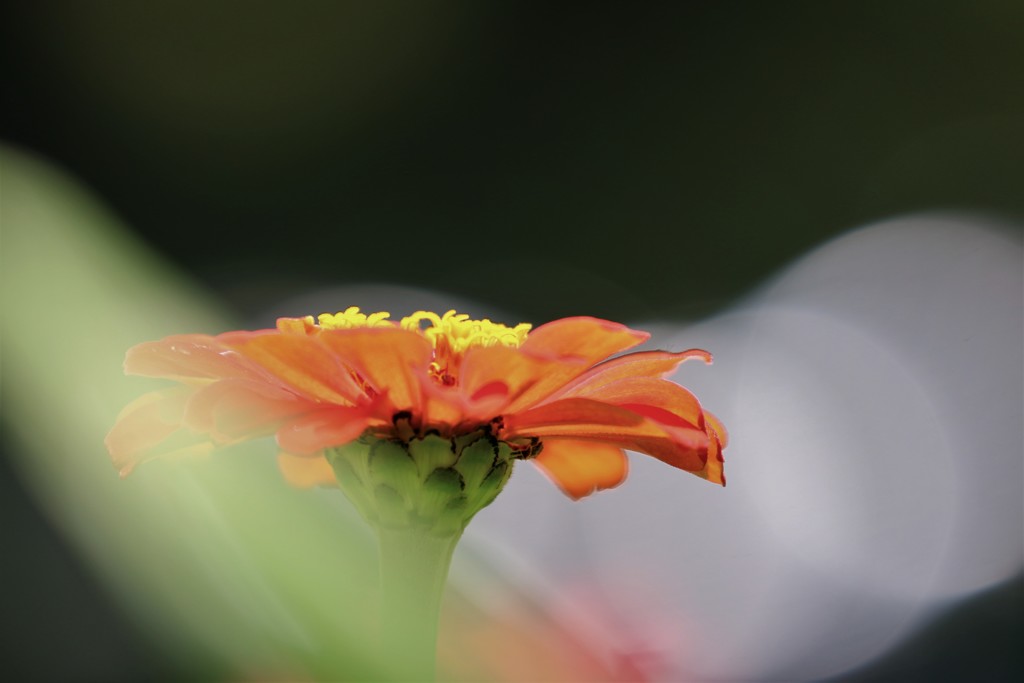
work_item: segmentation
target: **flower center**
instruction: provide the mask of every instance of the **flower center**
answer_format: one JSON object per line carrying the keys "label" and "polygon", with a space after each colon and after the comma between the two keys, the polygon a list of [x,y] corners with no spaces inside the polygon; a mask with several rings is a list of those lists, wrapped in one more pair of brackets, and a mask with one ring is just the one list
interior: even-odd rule
{"label": "flower center", "polygon": [[[474,347],[486,347],[498,345],[517,347],[522,344],[532,326],[527,323],[521,323],[512,328],[488,319],[474,320],[467,315],[450,310],[442,315],[426,311],[418,311],[402,319],[399,324],[402,329],[418,332],[433,345],[433,361],[430,367],[431,375],[441,383],[449,386],[456,384],[459,365],[467,350]],[[364,314],[355,306],[334,314],[325,313],[317,316],[320,329],[346,329],[366,327],[392,327],[396,324],[388,319],[391,313],[383,312]]]}
{"label": "flower center", "polygon": [[487,319],[473,320],[466,314],[459,314],[450,309],[442,317],[433,312],[419,311],[401,320],[402,329],[414,330],[426,337],[434,347],[434,359],[430,368],[434,377],[444,385],[452,385],[456,383],[458,368],[465,353],[469,348],[502,345],[510,347],[517,347],[522,344],[532,326],[527,323],[520,323],[513,328]]}

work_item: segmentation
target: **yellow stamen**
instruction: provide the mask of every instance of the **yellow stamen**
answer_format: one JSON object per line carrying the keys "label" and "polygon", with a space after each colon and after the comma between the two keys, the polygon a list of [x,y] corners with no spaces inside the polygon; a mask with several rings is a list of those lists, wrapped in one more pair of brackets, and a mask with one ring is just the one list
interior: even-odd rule
{"label": "yellow stamen", "polygon": [[[511,347],[518,347],[525,339],[532,326],[527,323],[521,323],[513,328],[486,319],[480,320],[471,320],[467,314],[458,314],[453,310],[449,310],[442,317],[432,312],[418,311],[402,319],[400,324],[403,329],[418,331],[430,340],[436,350],[444,348],[453,353],[461,354],[471,347],[482,346],[486,347],[500,344]],[[425,320],[431,324],[425,328],[420,324]]]}
{"label": "yellow stamen", "polygon": [[[457,383],[458,368],[465,352],[472,347],[488,347],[498,345],[517,347],[523,342],[532,326],[527,323],[521,323],[513,328],[488,320],[471,320],[467,314],[458,314],[453,310],[449,310],[442,317],[432,312],[418,311],[402,319],[400,324],[403,329],[419,332],[430,341],[434,349],[434,359],[431,365],[431,373],[441,384],[450,385]],[[426,321],[430,324],[423,328],[422,321]]]}
{"label": "yellow stamen", "polygon": [[[432,375],[439,381],[448,385],[456,383],[459,365],[466,351],[474,347],[487,347],[499,345],[516,348],[522,344],[532,326],[526,322],[511,327],[487,319],[473,320],[466,314],[458,314],[453,309],[440,316],[429,311],[418,311],[400,321],[400,328],[418,333],[430,341],[433,348]],[[320,329],[333,330],[372,327],[395,327],[388,312],[365,314],[354,306],[335,314],[324,313],[317,317]],[[309,325],[313,325],[313,318],[309,316],[303,321]]]}
{"label": "yellow stamen", "polygon": [[389,327],[395,324],[387,319],[391,314],[387,312],[379,312],[368,315],[361,312],[359,307],[353,306],[335,314],[326,313],[318,315],[319,326],[323,329],[346,329],[368,327]]}

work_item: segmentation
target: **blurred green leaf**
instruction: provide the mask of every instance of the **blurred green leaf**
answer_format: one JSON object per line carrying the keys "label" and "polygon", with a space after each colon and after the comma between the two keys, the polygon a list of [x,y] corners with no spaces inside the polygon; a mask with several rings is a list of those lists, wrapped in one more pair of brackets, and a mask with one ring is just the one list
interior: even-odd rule
{"label": "blurred green leaf", "polygon": [[367,614],[374,611],[375,557],[371,537],[338,491],[294,491],[278,475],[271,442],[235,446],[208,459],[156,461],[120,481],[104,449],[103,438],[122,406],[149,387],[150,382],[122,376],[121,363],[125,349],[138,342],[176,332],[218,332],[232,325],[207,296],[125,235],[115,219],[72,182],[38,160],[11,149],[2,149],[2,341],[5,426],[17,441],[16,464],[40,501],[130,613],[177,653],[201,653],[204,661],[242,676],[295,675],[326,679],[364,677],[372,668]]}

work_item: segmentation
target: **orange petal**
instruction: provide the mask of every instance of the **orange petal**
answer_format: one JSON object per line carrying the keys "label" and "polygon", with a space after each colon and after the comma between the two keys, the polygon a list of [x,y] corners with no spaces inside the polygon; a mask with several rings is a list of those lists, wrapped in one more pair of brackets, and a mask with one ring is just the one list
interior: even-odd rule
{"label": "orange petal", "polygon": [[244,438],[253,438],[272,434],[283,419],[312,411],[317,404],[301,398],[281,388],[250,380],[226,379],[205,386],[197,390],[188,401],[182,420],[184,425],[195,431],[210,434],[214,441],[224,443]]}
{"label": "orange petal", "polygon": [[346,444],[358,438],[367,428],[373,420],[368,407],[350,407],[330,406],[309,414],[290,420],[280,427],[277,432],[277,443],[284,450],[299,455],[309,455],[326,448]]}
{"label": "orange petal", "polygon": [[423,397],[421,417],[422,424],[434,426],[447,425],[453,428],[467,419],[467,400],[454,388],[425,382],[423,386]]}
{"label": "orange petal", "polygon": [[566,439],[549,438],[544,440],[542,450],[534,460],[535,464],[567,495],[576,501],[596,491],[616,487],[625,480],[628,470],[628,460],[620,447],[607,444]]}
{"label": "orange petal", "polygon": [[251,338],[239,347],[241,352],[291,387],[305,396],[318,401],[342,405],[354,405],[366,396],[352,378],[350,369],[342,364],[334,353],[319,341],[317,337],[293,334],[269,334]]}
{"label": "orange petal", "polygon": [[707,434],[701,430],[667,424],[651,419],[629,409],[586,398],[565,398],[523,412],[504,416],[504,427],[509,437],[568,437],[580,440],[597,441],[648,454],[678,468],[693,472],[701,470],[705,465],[709,440]]}
{"label": "orange petal", "polygon": [[242,330],[225,332],[215,336],[214,339],[225,346],[232,347],[240,346],[252,339],[261,336],[278,334],[276,329],[261,329],[259,330]]}
{"label": "orange petal", "polygon": [[699,428],[703,426],[702,416],[703,412],[699,402],[695,396],[683,387],[667,380],[641,377],[620,380],[606,384],[598,384],[588,383],[570,391],[569,396],[587,398],[626,407],[666,424]]}
{"label": "orange petal", "polygon": [[302,488],[310,488],[318,486],[337,486],[333,469],[322,453],[303,456],[296,455],[282,451],[278,455],[278,465],[286,480],[293,485]]}
{"label": "orange petal", "polygon": [[547,399],[585,373],[595,363],[646,340],[650,336],[645,332],[632,330],[620,324],[595,318],[576,317],[557,320],[532,330],[519,348],[499,346],[471,348],[467,351],[460,370],[460,381],[467,393],[473,394],[489,383],[500,381],[508,385],[508,404],[505,409],[510,412],[522,410]]}
{"label": "orange petal", "polygon": [[105,439],[105,444],[117,469],[126,475],[136,464],[146,459],[149,453],[179,429],[186,401],[192,392],[188,387],[176,387],[169,389],[145,394],[129,404],[120,413],[117,420]]}
{"label": "orange petal", "polygon": [[711,362],[711,354],[700,349],[691,349],[683,352],[649,351],[632,353],[607,360],[592,368],[557,393],[556,396],[582,395],[584,391],[625,379],[642,377],[655,378],[662,378],[674,371],[684,361],[695,358],[700,359],[707,363]]}
{"label": "orange petal", "polygon": [[606,358],[611,355],[633,347],[649,338],[648,333],[631,329],[618,323],[591,317],[571,317],[553,321],[530,331],[526,339],[520,347],[524,352],[543,357],[574,357],[592,364]]}
{"label": "orange petal", "polygon": [[232,377],[260,378],[266,376],[261,370],[230,347],[209,336],[203,335],[177,335],[153,342],[142,343],[133,347],[127,352],[124,366],[126,374],[172,379],[181,381],[218,379]]}
{"label": "orange petal", "polygon": [[346,365],[358,372],[378,394],[386,394],[395,412],[407,410],[419,415],[422,401],[421,383],[431,381],[428,374],[429,365],[432,359],[432,345],[427,339],[415,332],[398,328],[357,328],[322,331],[318,338]]}
{"label": "orange petal", "polygon": [[[503,405],[491,406],[487,408],[515,412],[542,400],[585,371],[589,365],[585,360],[566,358],[542,358],[524,352],[520,349],[503,346],[470,348],[466,353],[459,372],[459,385],[464,395],[471,398],[478,397],[488,388],[501,383],[505,388]],[[494,417],[474,413],[472,417],[483,418]]]}
{"label": "orange petal", "polygon": [[508,402],[508,387],[502,382],[491,382],[471,396],[460,387],[445,386],[431,380],[423,383],[423,397],[421,423],[435,427],[442,425],[453,427],[460,425],[473,425],[478,426],[489,422],[500,414]]}
{"label": "orange petal", "polygon": [[705,410],[704,415],[706,425],[709,429],[709,433],[713,430],[720,443],[722,448],[726,447],[728,443],[728,435],[725,427],[717,417],[711,413]]}
{"label": "orange petal", "polygon": [[713,483],[717,483],[726,486],[726,479],[724,473],[724,459],[722,453],[723,445],[714,433],[709,433],[709,445],[707,459],[704,468],[693,473]]}
{"label": "orange petal", "polygon": [[278,318],[276,322],[276,327],[279,332],[287,334],[306,335],[315,335],[319,333],[319,329],[312,316],[306,316],[301,318],[288,318],[286,317]]}
{"label": "orange petal", "polygon": [[698,475],[714,483],[718,483],[725,487],[726,479],[724,472],[724,463],[723,450],[727,444],[727,433],[721,422],[711,413],[704,411],[704,417],[709,440],[708,458],[704,469],[695,473]]}

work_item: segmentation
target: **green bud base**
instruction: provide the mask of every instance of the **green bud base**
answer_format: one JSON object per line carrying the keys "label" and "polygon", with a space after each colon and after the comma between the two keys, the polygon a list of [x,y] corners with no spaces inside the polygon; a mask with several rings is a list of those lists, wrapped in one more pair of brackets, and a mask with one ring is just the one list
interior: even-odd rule
{"label": "green bud base", "polygon": [[433,434],[404,440],[367,437],[325,453],[341,489],[378,534],[381,584],[380,661],[385,668],[385,679],[396,681],[432,681],[435,677],[436,636],[440,604],[454,548],[471,518],[495,499],[510,478],[514,461],[535,454],[537,443],[524,450],[496,440],[483,430],[449,439]]}
{"label": "green bud base", "polygon": [[432,434],[406,441],[366,438],[326,452],[341,489],[372,526],[389,529],[416,529],[434,536],[459,536],[474,515],[493,501],[510,477],[514,460],[523,456],[521,452],[483,432],[448,439]]}

